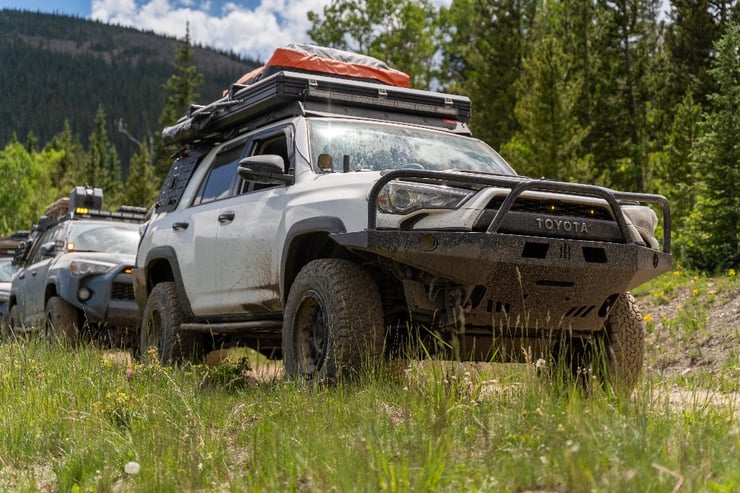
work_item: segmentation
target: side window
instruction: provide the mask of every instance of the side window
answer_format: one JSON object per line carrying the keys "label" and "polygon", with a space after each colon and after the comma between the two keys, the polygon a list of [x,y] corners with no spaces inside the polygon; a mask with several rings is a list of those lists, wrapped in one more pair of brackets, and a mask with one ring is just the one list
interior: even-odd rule
{"label": "side window", "polygon": [[[277,133],[264,134],[255,137],[250,146],[249,156],[268,155],[279,155],[283,160],[285,173],[289,173],[292,169],[291,162],[292,149],[289,143],[289,129],[286,128]],[[262,189],[277,186],[253,183],[243,181],[240,183],[238,193],[245,193]]]}
{"label": "side window", "polygon": [[219,152],[216,156],[207,175],[201,184],[193,205],[203,204],[228,197],[233,194],[233,189],[237,180],[237,171],[238,163],[244,148],[244,142],[239,142],[226,147]]}
{"label": "side window", "polygon": [[33,250],[30,255],[28,265],[32,265],[44,260],[45,256],[42,254],[41,247],[43,244],[56,241],[57,238],[61,235],[62,227],[56,227],[46,231],[35,243],[33,247]]}

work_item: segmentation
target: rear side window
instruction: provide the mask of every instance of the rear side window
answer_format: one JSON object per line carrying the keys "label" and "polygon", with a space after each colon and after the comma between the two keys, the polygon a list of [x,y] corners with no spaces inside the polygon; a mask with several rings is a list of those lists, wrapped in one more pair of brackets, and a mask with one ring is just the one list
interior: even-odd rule
{"label": "rear side window", "polygon": [[244,142],[236,143],[224,148],[216,156],[206,177],[200,186],[194,205],[202,204],[226,198],[232,195],[237,181],[237,169],[239,160],[242,155],[244,148]]}

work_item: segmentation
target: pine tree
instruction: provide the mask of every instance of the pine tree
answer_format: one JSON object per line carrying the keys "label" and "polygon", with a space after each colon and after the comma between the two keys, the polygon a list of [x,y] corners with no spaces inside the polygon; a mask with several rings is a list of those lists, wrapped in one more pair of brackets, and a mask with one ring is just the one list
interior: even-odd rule
{"label": "pine tree", "polygon": [[130,205],[144,207],[150,207],[156,199],[158,191],[158,186],[147,143],[143,142],[140,146],[138,152],[131,157],[129,175],[126,182],[123,201],[126,205]]}
{"label": "pine tree", "polygon": [[81,178],[86,183],[82,184],[103,189],[107,204],[120,204],[122,188],[121,166],[117,151],[110,141],[108,134],[105,112],[101,104],[97,110],[94,122],[94,128],[89,138],[89,145],[87,157]]}
{"label": "pine tree", "polygon": [[85,151],[77,136],[73,134],[68,120],[65,120],[62,131],[57,134],[48,142],[44,148],[45,151],[55,150],[63,153],[57,169],[53,170],[52,175],[52,182],[55,183],[60,190],[71,190],[73,187],[84,183],[81,177],[86,159]]}
{"label": "pine tree", "polygon": [[697,144],[694,155],[698,165],[700,193],[685,235],[686,241],[680,253],[689,265],[711,273],[730,267],[737,268],[740,263],[740,144],[740,120],[738,116],[740,112],[740,25],[735,24],[730,26],[725,34],[715,46],[716,58],[712,64],[711,74],[717,86],[717,91],[708,97],[710,107],[702,123],[702,134]]}
{"label": "pine tree", "polygon": [[[190,39],[188,23],[186,30],[186,36],[176,52],[172,75],[162,86],[166,94],[163,108],[159,118],[159,123],[161,128],[173,125],[180,117],[186,113],[190,106],[196,102],[199,96],[196,89],[202,84],[204,77],[198,71],[193,62],[194,52]],[[168,172],[171,162],[170,157],[173,151],[167,148],[162,141],[160,132],[156,132],[152,139],[152,160],[158,184],[162,181]]]}
{"label": "pine tree", "polygon": [[532,25],[536,8],[536,0],[492,0],[484,3],[474,0],[454,0],[443,14],[445,21],[445,40],[442,45],[443,56],[451,61],[445,66],[447,76],[452,82],[446,85],[447,90],[465,93],[472,99],[474,111],[471,126],[476,135],[495,147],[499,147],[510,139],[519,128],[514,112],[517,100],[516,82],[520,75],[526,40]]}
{"label": "pine tree", "polygon": [[702,112],[702,106],[695,102],[691,92],[687,92],[683,100],[674,107],[670,113],[674,115],[672,125],[667,144],[662,152],[655,155],[656,187],[661,193],[667,197],[671,205],[672,225],[674,231],[680,231],[684,227],[688,217],[695,207],[697,196],[697,164],[692,154],[700,135],[700,123]]}
{"label": "pine tree", "polygon": [[669,59],[668,76],[665,87],[668,104],[673,105],[682,99],[688,91],[694,101],[702,105],[706,102],[706,97],[713,89],[709,70],[714,42],[719,38],[721,31],[710,9],[710,4],[705,0],[671,0],[670,22],[665,33],[665,44]]}
{"label": "pine tree", "polygon": [[595,16],[597,35],[594,42],[595,55],[592,59],[595,65],[590,83],[593,105],[591,117],[591,131],[587,143],[594,155],[594,163],[602,183],[629,191],[644,191],[649,187],[648,178],[650,174],[648,156],[657,146],[650,121],[652,108],[651,77],[653,61],[659,46],[660,25],[656,19],[661,0],[599,0]]}
{"label": "pine tree", "polygon": [[577,107],[583,87],[581,74],[576,68],[571,55],[565,52],[565,37],[561,35],[565,29],[562,4],[553,3],[545,5],[537,15],[528,49],[528,56],[524,59],[520,79],[516,82],[517,98],[515,113],[520,129],[511,141],[501,148],[502,153],[521,174],[558,180],[585,181],[589,180],[588,157],[583,150],[581,144],[588,131],[580,125],[577,116]]}

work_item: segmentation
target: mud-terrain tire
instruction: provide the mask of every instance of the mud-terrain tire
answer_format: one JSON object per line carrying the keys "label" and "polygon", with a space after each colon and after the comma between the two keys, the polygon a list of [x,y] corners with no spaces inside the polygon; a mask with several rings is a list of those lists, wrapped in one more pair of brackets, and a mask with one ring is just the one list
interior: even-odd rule
{"label": "mud-terrain tire", "polygon": [[609,311],[605,325],[606,332],[605,341],[607,378],[614,387],[622,391],[631,391],[637,383],[642,369],[645,349],[645,326],[643,318],[633,296],[626,292],[618,298]]}
{"label": "mud-terrain tire", "polygon": [[382,305],[378,289],[372,277],[362,268],[351,261],[339,259],[321,259],[310,262],[300,271],[290,289],[284,315],[282,345],[284,364],[289,378],[303,378],[312,382],[336,383],[338,378],[356,378],[365,365],[369,367],[382,356],[384,333]]}
{"label": "mud-terrain tire", "polygon": [[7,324],[4,325],[3,330],[3,341],[10,341],[14,339],[19,335],[19,331],[22,327],[18,306],[19,305],[15,304],[10,307],[8,315]]}
{"label": "mud-terrain tire", "polygon": [[70,304],[59,296],[51,296],[47,301],[45,306],[46,322],[46,335],[55,343],[74,345],[78,344],[80,321],[79,312],[76,307]]}
{"label": "mud-terrain tire", "polygon": [[201,333],[181,330],[183,314],[175,284],[171,282],[164,282],[156,284],[149,296],[142,315],[142,322],[140,330],[139,351],[141,358],[145,358],[150,348],[155,348],[159,362],[164,365],[183,362],[200,362],[205,355],[204,344],[205,336]]}

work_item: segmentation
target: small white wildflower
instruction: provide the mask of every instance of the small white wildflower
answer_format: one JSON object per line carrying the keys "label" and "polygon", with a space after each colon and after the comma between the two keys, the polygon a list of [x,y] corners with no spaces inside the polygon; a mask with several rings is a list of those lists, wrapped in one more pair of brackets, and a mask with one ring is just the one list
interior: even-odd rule
{"label": "small white wildflower", "polygon": [[541,369],[545,368],[546,364],[546,362],[544,359],[540,358],[538,360],[537,358],[535,365],[536,369]]}
{"label": "small white wildflower", "polygon": [[133,475],[138,475],[140,472],[141,468],[140,464],[134,461],[129,461],[131,462],[126,463],[124,467],[124,471],[126,474]]}

